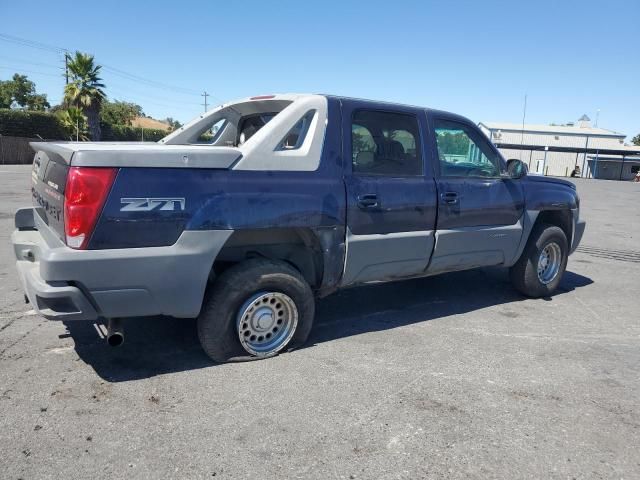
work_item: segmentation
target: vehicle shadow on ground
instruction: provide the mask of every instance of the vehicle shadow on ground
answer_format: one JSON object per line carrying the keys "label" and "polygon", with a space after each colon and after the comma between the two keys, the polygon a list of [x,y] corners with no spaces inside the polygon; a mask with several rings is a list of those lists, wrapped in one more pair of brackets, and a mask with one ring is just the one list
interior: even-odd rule
{"label": "vehicle shadow on ground", "polygon": [[[318,301],[315,325],[305,349],[335,339],[395,328],[464,313],[492,306],[513,304],[524,300],[523,296],[516,292],[510,284],[505,270],[496,268],[457,272],[431,277],[385,284],[379,284],[344,290]],[[110,348],[96,326],[86,322],[66,322],[66,326],[75,343],[75,349],[80,358],[92,367],[102,379],[112,382],[131,381],[168,373],[205,368],[213,365],[200,347],[197,336],[195,320],[155,317],[124,320],[126,339],[123,347]],[[567,271],[554,297],[593,283],[589,278]],[[518,316],[517,312],[510,310],[501,313],[506,316]],[[552,301],[553,297],[539,301]]]}

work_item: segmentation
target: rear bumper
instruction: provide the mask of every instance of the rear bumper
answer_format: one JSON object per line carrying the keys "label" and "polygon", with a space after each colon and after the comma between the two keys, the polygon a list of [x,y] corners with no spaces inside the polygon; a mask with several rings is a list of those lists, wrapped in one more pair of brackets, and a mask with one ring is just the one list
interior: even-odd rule
{"label": "rear bumper", "polygon": [[81,290],[77,287],[67,282],[57,282],[47,283],[39,276],[39,262],[33,262],[29,260],[17,260],[17,267],[24,292],[35,310],[47,319],[56,320],[95,320],[98,316],[97,311]]}
{"label": "rear bumper", "polygon": [[58,320],[94,320],[99,317],[112,318],[157,315],[191,318],[199,314],[212,263],[233,230],[184,231],[175,245],[164,247],[100,250],[75,250],[67,247],[43,221],[33,207],[17,211],[15,219],[17,230],[13,231],[12,238],[18,271],[24,291],[35,310],[47,319]]}

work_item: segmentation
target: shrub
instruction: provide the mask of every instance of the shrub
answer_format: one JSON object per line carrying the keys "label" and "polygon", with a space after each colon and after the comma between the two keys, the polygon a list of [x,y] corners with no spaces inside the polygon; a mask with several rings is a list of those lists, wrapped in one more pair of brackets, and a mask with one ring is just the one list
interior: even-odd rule
{"label": "shrub", "polygon": [[39,136],[45,139],[58,140],[69,140],[62,125],[58,118],[51,113],[8,109],[0,109],[0,134],[6,136],[11,136],[35,138]]}
{"label": "shrub", "polygon": [[[142,128],[123,125],[115,125],[104,123],[101,124],[102,132],[102,141],[142,141]],[[157,141],[168,135],[169,132],[158,129],[148,129],[144,128],[144,141]]]}
{"label": "shrub", "polygon": [[[59,117],[52,113],[6,109],[0,109],[0,135],[33,138],[39,136],[47,140],[70,140],[70,133],[66,132],[64,124]],[[113,125],[106,123],[101,123],[102,135],[101,141],[142,141],[142,128],[122,125]],[[148,129],[144,128],[144,141],[157,141],[166,136],[169,132],[158,129]],[[73,139],[75,139],[75,129],[73,129]]]}

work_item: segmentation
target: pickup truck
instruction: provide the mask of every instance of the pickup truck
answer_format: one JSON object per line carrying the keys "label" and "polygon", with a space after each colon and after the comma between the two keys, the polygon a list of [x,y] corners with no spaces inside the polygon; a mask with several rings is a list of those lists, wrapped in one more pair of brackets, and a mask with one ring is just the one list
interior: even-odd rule
{"label": "pickup truck", "polygon": [[514,287],[528,297],[543,297],[554,293],[566,268],[568,256],[577,248],[586,225],[579,215],[579,199],[574,185],[568,181],[528,174],[525,163],[505,159],[473,122],[459,115],[419,107],[325,95],[287,94],[252,97],[221,105],[155,143],[31,143],[36,152],[31,173],[33,206],[16,211],[12,240],[26,300],[45,318],[54,320],[107,322],[109,344],[123,343],[122,318],[160,315],[196,319],[200,344],[214,362],[268,357],[304,344],[313,325],[315,300],[339,289],[374,282],[384,282],[488,266],[508,266]]}

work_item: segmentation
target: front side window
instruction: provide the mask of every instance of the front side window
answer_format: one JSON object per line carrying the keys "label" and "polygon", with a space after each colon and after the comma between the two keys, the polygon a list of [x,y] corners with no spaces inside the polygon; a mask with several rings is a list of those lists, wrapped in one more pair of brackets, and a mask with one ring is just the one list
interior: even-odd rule
{"label": "front side window", "polygon": [[462,123],[435,119],[435,129],[441,176],[466,177],[499,177],[502,169],[499,157],[484,138],[473,129]]}
{"label": "front side window", "polygon": [[402,176],[422,174],[422,161],[419,146],[419,139],[417,118],[412,115],[388,112],[361,110],[354,113],[351,126],[352,142],[352,158],[353,172],[361,174],[393,175]]}

